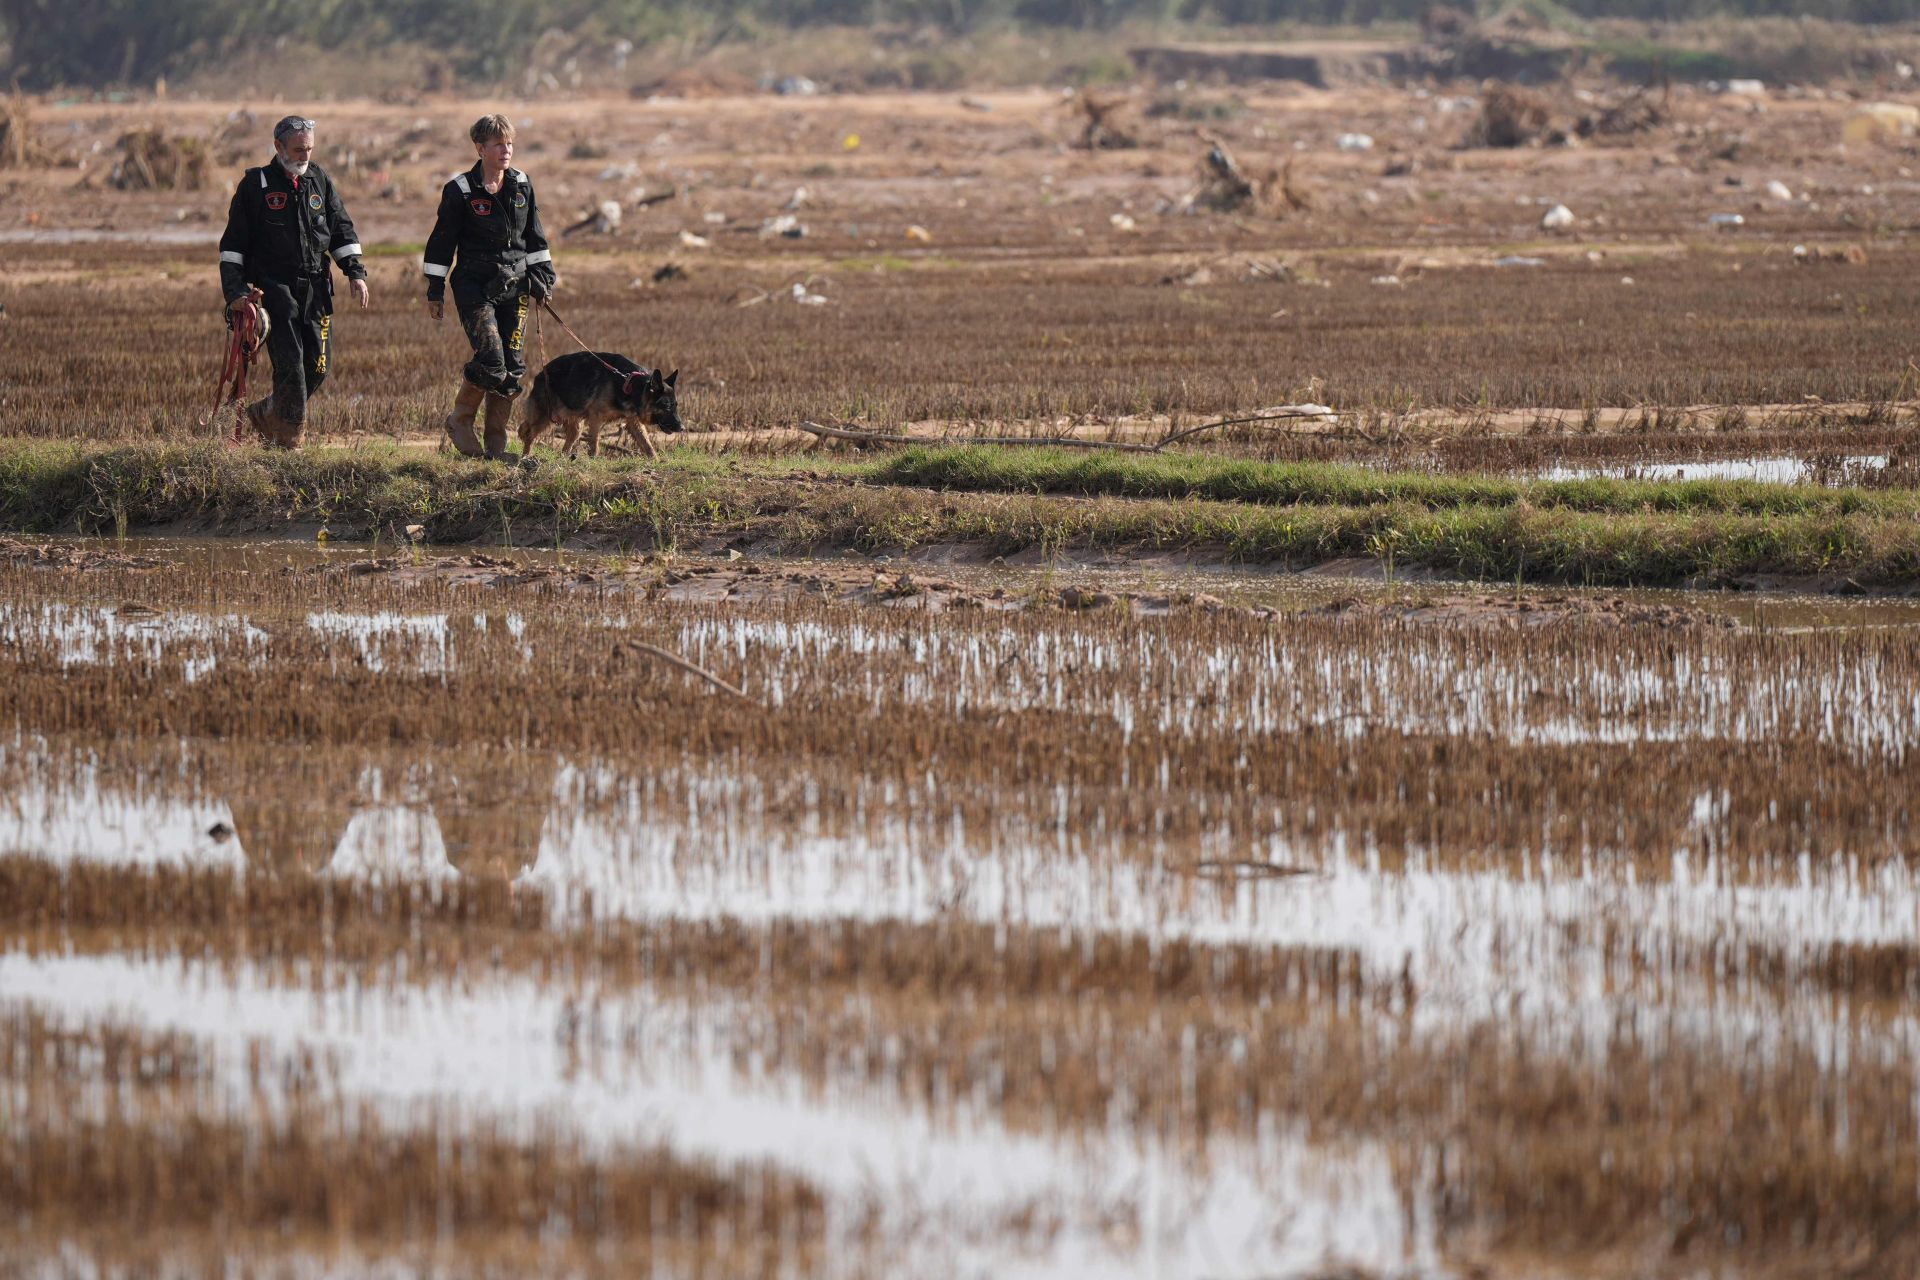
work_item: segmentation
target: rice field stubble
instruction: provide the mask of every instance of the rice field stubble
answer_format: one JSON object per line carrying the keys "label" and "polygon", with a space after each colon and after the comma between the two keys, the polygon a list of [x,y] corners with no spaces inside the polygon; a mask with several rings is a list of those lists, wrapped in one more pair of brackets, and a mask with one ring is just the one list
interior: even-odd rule
{"label": "rice field stubble", "polygon": [[[949,613],[806,602],[685,605],[568,588],[397,583],[379,574],[215,573],[158,560],[68,575],[0,567],[3,723],[0,895],[14,1183],[6,1200],[50,1249],[73,1230],[51,1207],[77,1188],[141,1214],[126,1256],[201,1256],[197,1223],[296,1229],[224,1247],[262,1257],[401,1257],[429,1219],[440,1248],[509,1268],[529,1248],[588,1267],[618,1240],[649,1240],[658,1271],[877,1273],[892,1252],[1014,1268],[1203,1271],[1210,1237],[1289,1275],[1345,1260],[1380,1274],[1469,1266],[1504,1274],[1796,1273],[1845,1265],[1891,1275],[1913,1259],[1915,915],[1908,814],[1919,680],[1906,629],[1802,631],[1565,617],[1543,628],[1510,614],[1439,627],[1391,610]],[[170,1173],[195,1142],[219,1150],[273,1138],[299,1188]],[[634,641],[661,645],[742,686],[743,702],[638,656]],[[124,1085],[128,1061],[192,1064],[187,1083]],[[959,1172],[987,1152],[1002,1176],[980,1184]],[[369,1149],[391,1173],[355,1185]]]}

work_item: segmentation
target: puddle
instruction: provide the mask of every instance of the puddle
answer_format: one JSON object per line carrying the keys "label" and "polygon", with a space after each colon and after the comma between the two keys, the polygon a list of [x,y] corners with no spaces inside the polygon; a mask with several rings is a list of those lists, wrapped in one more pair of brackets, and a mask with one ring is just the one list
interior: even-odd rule
{"label": "puddle", "polygon": [[[107,1019],[204,1036],[217,1048],[234,1095],[252,1088],[244,1064],[262,1046],[276,1054],[315,1052],[336,1061],[343,1095],[373,1101],[395,1118],[429,1102],[508,1122],[553,1121],[596,1147],[663,1142],[677,1153],[727,1161],[773,1160],[833,1193],[829,1240],[851,1260],[874,1248],[866,1210],[875,1200],[884,1206],[880,1244],[910,1273],[962,1263],[962,1271],[1000,1276],[1087,1277],[1203,1274],[1228,1259],[1246,1274],[1296,1275],[1332,1257],[1375,1269],[1434,1268],[1437,1251],[1419,1229],[1431,1210],[1402,1203],[1385,1150],[1370,1144],[1346,1153],[1317,1152],[1298,1136],[1275,1132],[1264,1142],[1220,1150],[1204,1168],[1157,1140],[1114,1134],[1065,1144],[1014,1132],[976,1113],[955,1126],[851,1084],[806,1087],[800,1080],[739,1070],[738,1048],[763,1036],[753,1009],[708,1002],[692,1008],[591,991],[556,993],[526,981],[485,982],[457,990],[362,984],[338,974],[319,992],[288,992],[245,972],[196,962],[152,963],[118,957],[0,957],[0,1000],[40,1004],[76,1026]],[[1038,1205],[1061,1217],[1061,1230],[1009,1247],[998,1224]],[[586,1054],[564,1028],[584,1009],[621,1055]],[[1105,1225],[1122,1207],[1146,1226],[1138,1248],[1114,1248]]]}
{"label": "puddle", "polygon": [[[1635,479],[1652,481],[1743,480],[1786,485],[1815,482],[1820,475],[1812,463],[1799,457],[1753,457],[1703,461],[1579,467],[1560,466],[1541,472],[1539,478],[1547,480],[1573,480],[1593,478]],[[1889,461],[1885,454],[1865,454],[1842,457],[1832,474],[1884,469]]]}

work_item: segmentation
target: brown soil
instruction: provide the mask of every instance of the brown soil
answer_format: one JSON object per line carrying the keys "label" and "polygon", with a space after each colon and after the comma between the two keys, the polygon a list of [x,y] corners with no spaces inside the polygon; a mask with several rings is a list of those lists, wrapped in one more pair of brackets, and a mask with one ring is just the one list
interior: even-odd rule
{"label": "brown soil", "polygon": [[566,590],[627,592],[668,603],[767,605],[803,600],[915,610],[935,614],[966,610],[1001,612],[1123,610],[1135,617],[1161,617],[1186,612],[1271,617],[1277,612],[1267,606],[1230,604],[1216,596],[1198,591],[1139,592],[1083,586],[983,587],[915,572],[877,568],[865,561],[845,566],[810,564],[803,568],[764,565],[752,560],[713,564],[685,563],[657,556],[623,563],[612,559],[567,567],[476,554],[410,559],[390,557],[314,566],[304,572],[323,577],[379,578],[404,584],[486,588],[530,585]]}
{"label": "brown soil", "polygon": [[1647,603],[1615,595],[1506,595],[1482,592],[1463,592],[1401,600],[1367,600],[1351,596],[1322,605],[1316,612],[1333,615],[1443,624],[1504,624],[1530,628],[1547,627],[1573,622],[1611,624],[1630,627],[1734,629],[1739,624],[1724,616],[1680,605]]}

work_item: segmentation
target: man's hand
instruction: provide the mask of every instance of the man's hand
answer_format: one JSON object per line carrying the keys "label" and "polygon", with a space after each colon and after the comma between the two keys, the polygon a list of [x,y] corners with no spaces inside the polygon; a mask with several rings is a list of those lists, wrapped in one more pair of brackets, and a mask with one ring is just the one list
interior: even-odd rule
{"label": "man's hand", "polygon": [[350,281],[350,288],[352,295],[358,302],[360,307],[364,310],[370,306],[370,294],[367,280],[357,278]]}
{"label": "man's hand", "polygon": [[439,299],[429,299],[426,304],[429,316],[436,321],[442,320],[444,312],[444,301]]}
{"label": "man's hand", "polygon": [[229,302],[229,311],[238,312],[252,303],[251,295],[243,294]]}

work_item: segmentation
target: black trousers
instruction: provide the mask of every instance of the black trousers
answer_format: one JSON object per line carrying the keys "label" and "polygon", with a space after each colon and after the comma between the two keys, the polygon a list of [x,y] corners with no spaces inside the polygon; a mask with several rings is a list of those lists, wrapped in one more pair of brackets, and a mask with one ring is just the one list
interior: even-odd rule
{"label": "black trousers", "polygon": [[330,362],[330,298],[315,297],[325,285],[304,281],[290,283],[266,282],[259,283],[270,322],[267,350],[273,368],[273,405],[282,421],[297,426],[305,423],[308,399],[317,392],[328,374]]}
{"label": "black trousers", "polygon": [[526,372],[524,350],[530,297],[524,295],[499,302],[458,307],[460,319],[475,355],[463,369],[466,380],[486,391],[510,395],[517,394]]}

